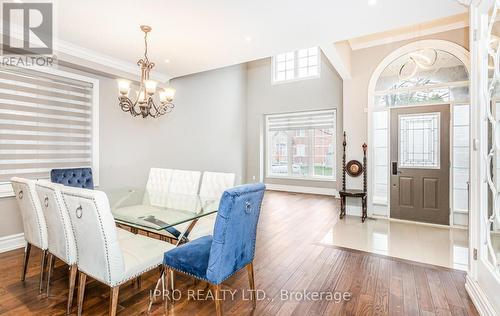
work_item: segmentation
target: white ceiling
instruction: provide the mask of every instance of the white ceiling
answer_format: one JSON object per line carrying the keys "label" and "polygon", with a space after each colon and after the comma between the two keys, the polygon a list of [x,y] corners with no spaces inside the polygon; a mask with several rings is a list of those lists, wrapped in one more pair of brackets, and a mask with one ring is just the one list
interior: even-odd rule
{"label": "white ceiling", "polygon": [[156,63],[156,71],[175,77],[266,57],[288,50],[324,44],[419,23],[464,12],[465,8],[452,0],[378,0],[376,5],[368,5],[369,0],[155,0],[55,0],[56,22],[56,38],[133,64],[143,55],[143,40],[139,25],[144,24],[152,26],[153,30],[149,37],[149,58]]}

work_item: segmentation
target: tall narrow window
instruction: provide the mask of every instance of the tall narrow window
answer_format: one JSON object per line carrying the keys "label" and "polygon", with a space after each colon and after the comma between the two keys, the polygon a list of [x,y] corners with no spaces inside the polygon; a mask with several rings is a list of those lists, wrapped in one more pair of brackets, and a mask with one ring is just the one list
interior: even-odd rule
{"label": "tall narrow window", "polygon": [[93,80],[89,81],[77,80],[80,76],[72,75],[68,78],[60,71],[45,72],[21,68],[1,68],[0,76],[0,194],[7,195],[11,192],[10,181],[11,177],[16,176],[34,179],[48,179],[50,170],[54,168],[83,167],[92,167],[96,162],[98,149],[94,144],[96,122],[93,110],[94,89],[97,82]]}
{"label": "tall narrow window", "polygon": [[335,125],[336,114],[335,110],[327,110],[325,111],[303,112],[274,115],[268,115],[266,118],[266,125],[267,141],[266,145],[267,157],[267,177],[279,177],[335,180]]}
{"label": "tall narrow window", "polygon": [[318,47],[312,47],[310,48],[302,49],[295,51],[279,54],[273,58],[273,82],[282,82],[291,81],[299,79],[314,78],[318,77],[320,74],[320,55]]}

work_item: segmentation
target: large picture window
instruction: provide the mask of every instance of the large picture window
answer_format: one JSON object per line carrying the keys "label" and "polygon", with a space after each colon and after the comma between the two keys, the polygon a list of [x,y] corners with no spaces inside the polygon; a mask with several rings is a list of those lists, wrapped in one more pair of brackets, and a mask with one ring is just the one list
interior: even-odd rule
{"label": "large picture window", "polygon": [[326,110],[324,111],[303,112],[272,115],[266,116],[266,127],[267,177],[297,178],[335,180],[335,137],[336,115],[335,110]]}
{"label": "large picture window", "polygon": [[94,171],[94,181],[98,185],[98,80],[53,69],[40,69],[4,67],[0,72],[0,196],[12,196],[11,178],[15,176],[33,179],[48,179],[50,170],[54,168],[93,167]]}

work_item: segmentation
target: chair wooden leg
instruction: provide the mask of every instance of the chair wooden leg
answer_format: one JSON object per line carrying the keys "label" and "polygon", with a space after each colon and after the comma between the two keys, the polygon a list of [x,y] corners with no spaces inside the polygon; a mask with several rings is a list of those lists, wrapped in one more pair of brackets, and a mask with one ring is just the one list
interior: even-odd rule
{"label": "chair wooden leg", "polygon": [[[168,314],[168,300],[171,296],[173,292],[168,290],[170,275],[170,269],[167,267],[165,267],[163,273],[163,278],[164,276],[163,282],[164,282],[162,291],[163,290],[164,291],[162,294],[164,302],[164,311],[167,316]],[[174,302],[174,300],[172,300],[172,305]],[[170,293],[170,295],[166,294],[169,293]]]}
{"label": "chair wooden leg", "polygon": [[49,252],[48,263],[48,268],[47,279],[46,296],[49,297],[50,285],[51,278],[53,270],[55,257],[51,254]]}
{"label": "chair wooden leg", "polygon": [[21,281],[25,282],[25,277],[27,269],[29,259],[31,248],[31,244],[29,243],[27,243],[25,249],[25,251],[23,261],[23,265],[21,275]]}
{"label": "chair wooden leg", "polygon": [[249,284],[251,291],[251,297],[253,304],[253,308],[256,308],[256,298],[254,278],[253,261],[246,266],[249,280]]}
{"label": "chair wooden leg", "polygon": [[86,281],[86,274],[80,271],[79,284],[78,291],[77,302],[78,316],[82,315],[82,311],[84,296]]}
{"label": "chair wooden leg", "polygon": [[73,301],[74,291],[76,281],[77,273],[77,265],[75,264],[70,266],[69,285],[68,295],[67,310],[67,312],[68,316],[71,312],[72,305]]}
{"label": "chair wooden leg", "polygon": [[118,303],[119,290],[119,286],[114,286],[116,287],[112,287],[110,291],[110,300],[109,315],[111,316],[115,316],[116,314],[117,307]]}
{"label": "chair wooden leg", "polygon": [[216,315],[218,316],[222,316],[223,314],[223,307],[221,295],[220,285],[212,285],[212,289],[214,293],[214,297],[216,309]]}
{"label": "chair wooden leg", "polygon": [[41,267],[39,287],[39,293],[41,294],[43,290],[43,283],[45,272],[45,267],[47,256],[47,250],[43,250],[41,256]]}
{"label": "chair wooden leg", "polygon": [[169,269],[170,271],[170,276],[171,290],[174,291],[175,289],[175,273],[173,269]]}

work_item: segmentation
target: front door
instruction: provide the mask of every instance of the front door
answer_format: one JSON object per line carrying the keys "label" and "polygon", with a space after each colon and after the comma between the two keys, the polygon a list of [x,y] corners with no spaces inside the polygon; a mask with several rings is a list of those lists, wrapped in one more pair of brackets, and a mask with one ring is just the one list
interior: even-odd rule
{"label": "front door", "polygon": [[413,107],[392,109],[390,113],[391,119],[390,131],[391,149],[390,183],[391,187],[390,194],[390,217],[399,219],[449,225],[449,168],[450,160],[449,153],[450,141],[449,137],[450,109],[449,105],[439,105],[435,106]]}

